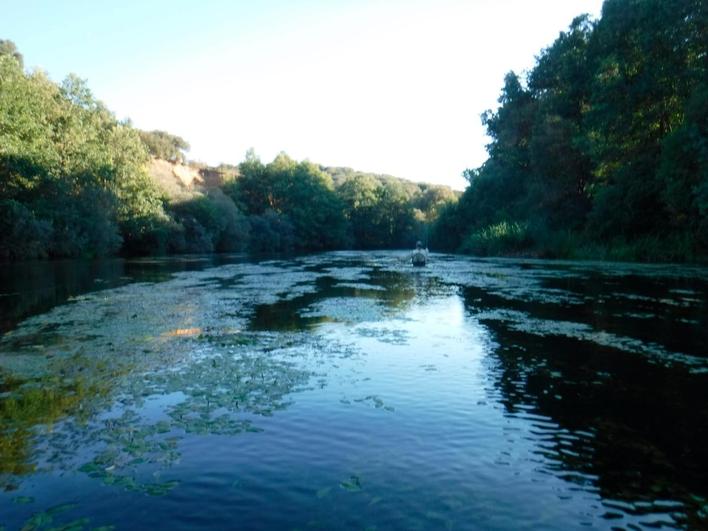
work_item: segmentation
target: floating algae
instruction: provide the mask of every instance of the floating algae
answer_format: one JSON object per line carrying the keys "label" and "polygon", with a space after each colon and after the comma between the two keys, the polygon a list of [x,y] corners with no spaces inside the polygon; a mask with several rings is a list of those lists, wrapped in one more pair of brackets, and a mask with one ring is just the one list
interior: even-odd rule
{"label": "floating algae", "polygon": [[[288,352],[284,360],[281,351],[303,341],[290,335],[254,334],[243,333],[254,304],[280,299],[278,293],[316,278],[313,273],[285,271],[281,268],[244,264],[199,272],[177,273],[171,280],[155,284],[138,283],[76,297],[68,304],[27,320],[0,340],[0,369],[4,383],[0,404],[2,420],[0,484],[14,485],[21,474],[38,471],[77,469],[109,485],[153,495],[168,493],[177,483],[155,483],[141,479],[141,470],[147,467],[168,467],[179,460],[179,440],[186,434],[233,434],[256,431],[254,416],[268,416],[288,406],[287,395],[304,387],[311,373],[296,367],[298,356]],[[224,289],[218,280],[238,277],[238,287]],[[52,431],[41,435],[36,427],[51,422]],[[90,449],[95,456],[82,464],[76,461]],[[180,395],[179,403],[172,404],[163,397]],[[157,403],[161,414],[149,412]]]}
{"label": "floating algae", "polygon": [[360,478],[356,475],[352,475],[346,480],[340,482],[340,487],[347,491],[352,492],[358,492],[362,490],[362,484]]}
{"label": "floating algae", "polygon": [[335,297],[320,301],[312,305],[301,312],[302,317],[325,317],[334,321],[350,323],[375,322],[381,320],[389,313],[386,307],[379,301],[372,299],[352,297]]}
{"label": "floating algae", "polygon": [[394,345],[407,345],[411,334],[404,329],[397,328],[389,326],[357,326],[355,329],[356,334],[362,337],[374,338],[383,343],[386,343]]}
{"label": "floating algae", "polygon": [[[220,266],[153,277],[161,282],[138,282],[74,297],[69,303],[27,319],[0,339],[0,485],[0,506],[9,508],[9,528],[93,528],[107,518],[131,527],[172,525],[176,505],[187,521],[248,528],[347,525],[363,529],[395,520],[408,528],[464,527],[476,518],[481,527],[573,528],[584,522],[598,526],[651,524],[700,528],[705,522],[704,451],[685,434],[702,433],[701,371],[708,369],[699,351],[706,318],[706,274],[689,269],[528,260],[481,260],[433,254],[425,270],[413,270],[402,252],[343,252]],[[81,500],[79,506],[56,512],[57,502]]]}

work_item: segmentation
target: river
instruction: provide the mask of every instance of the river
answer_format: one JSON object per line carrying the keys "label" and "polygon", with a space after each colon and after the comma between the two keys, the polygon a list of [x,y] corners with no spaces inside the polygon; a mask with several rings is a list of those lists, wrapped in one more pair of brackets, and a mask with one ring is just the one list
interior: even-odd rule
{"label": "river", "polygon": [[433,254],[428,267],[412,268],[402,252],[338,252],[259,261],[236,256],[126,260],[43,262],[0,266],[0,528],[11,529],[559,529],[708,528],[708,269],[699,267],[475,258]]}

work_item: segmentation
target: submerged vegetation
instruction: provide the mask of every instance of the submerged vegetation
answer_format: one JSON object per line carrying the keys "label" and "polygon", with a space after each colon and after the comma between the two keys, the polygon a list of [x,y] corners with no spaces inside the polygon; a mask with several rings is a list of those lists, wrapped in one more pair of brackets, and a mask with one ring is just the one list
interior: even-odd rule
{"label": "submerged vegetation", "polygon": [[[183,518],[209,518],[205,527],[302,528],[316,516],[328,530],[345,520],[362,529],[396,515],[406,529],[466,528],[475,518],[508,523],[500,528],[569,529],[588,521],[634,527],[704,528],[708,516],[706,492],[708,413],[704,398],[708,378],[706,293],[708,273],[704,267],[493,259],[479,260],[439,254],[428,268],[412,270],[404,260],[405,251],[317,253],[277,260],[249,260],[231,254],[219,265],[192,257],[192,268],[176,272],[170,267],[186,258],[148,259],[165,277],[146,269],[129,283],[82,294],[28,318],[0,338],[0,515],[7,529],[91,529],[106,523],[120,528],[159,528]],[[62,262],[28,266],[62,266]]]}
{"label": "submerged vegetation", "polygon": [[488,160],[479,168],[465,171],[470,184],[458,203],[447,208],[436,225],[434,241],[440,248],[482,254],[527,254],[554,257],[589,257],[649,260],[687,260],[708,257],[708,144],[706,138],[708,119],[708,8],[702,0],[605,0],[599,21],[581,15],[538,58],[525,80],[512,72],[506,76],[497,111],[483,113],[483,122],[491,139]]}

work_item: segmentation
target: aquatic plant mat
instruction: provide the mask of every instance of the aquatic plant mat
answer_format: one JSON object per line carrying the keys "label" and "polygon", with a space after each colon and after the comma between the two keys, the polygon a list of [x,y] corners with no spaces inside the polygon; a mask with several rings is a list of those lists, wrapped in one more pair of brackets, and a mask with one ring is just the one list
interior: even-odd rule
{"label": "aquatic plant mat", "polygon": [[705,268],[527,260],[484,260],[433,254],[427,267],[413,269],[402,252],[340,252],[277,260],[197,260],[179,268],[167,258],[139,268],[98,270],[92,287],[66,299],[38,305],[0,338],[0,529],[571,529],[583,526],[622,529],[708,527],[708,272]]}

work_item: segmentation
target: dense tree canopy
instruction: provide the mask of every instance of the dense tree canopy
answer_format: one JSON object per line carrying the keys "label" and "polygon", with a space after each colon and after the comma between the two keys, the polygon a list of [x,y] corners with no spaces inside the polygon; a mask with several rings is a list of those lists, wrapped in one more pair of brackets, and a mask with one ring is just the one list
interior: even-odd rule
{"label": "dense tree canopy", "polygon": [[482,118],[492,142],[488,146],[489,158],[482,167],[466,172],[470,185],[456,207],[446,209],[435,226],[435,241],[440,247],[478,253],[534,253],[552,256],[592,256],[639,259],[687,259],[708,255],[706,192],[708,186],[706,141],[708,58],[708,5],[701,0],[605,0],[600,20],[592,22],[585,16],[577,17],[549,48],[544,49],[524,83],[514,72],[507,75],[496,112],[487,111]]}
{"label": "dense tree canopy", "polygon": [[251,151],[238,167],[226,164],[211,168],[191,162],[186,170],[200,173],[199,184],[170,190],[160,188],[147,169],[151,157],[182,164],[189,146],[184,139],[163,131],[142,132],[117,119],[92,94],[83,79],[71,74],[58,86],[40,72],[24,73],[20,54],[9,40],[0,45],[0,259],[73,256],[100,256],[114,253],[139,254],[242,251],[263,252],[408,245],[421,236],[444,202],[457,198],[449,188],[414,184],[387,176],[366,175],[346,169],[338,169],[336,183],[331,170],[306,161],[297,162],[283,153],[266,165]]}
{"label": "dense tree canopy", "polygon": [[[267,225],[267,232],[282,232],[276,246],[280,250],[294,248],[314,250],[340,248],[347,244],[347,228],[340,199],[334,192],[332,179],[315,165],[306,161],[299,163],[282,153],[266,166],[250,151],[245,160],[239,167],[239,176],[226,190],[246,213],[258,217],[258,223]],[[262,247],[262,241],[257,246]]]}
{"label": "dense tree canopy", "polygon": [[136,131],[118,121],[93,97],[83,81],[75,76],[69,76],[60,87],[40,73],[25,75],[16,59],[0,55],[0,200],[3,206],[1,220],[4,230],[0,234],[0,256],[9,257],[101,255],[116,252],[121,246],[124,236],[130,238],[155,220],[165,218],[161,202],[145,171],[147,153]]}
{"label": "dense tree canopy", "polygon": [[407,248],[413,246],[418,239],[428,242],[428,227],[437,217],[443,205],[457,201],[458,194],[448,187],[414,183],[386,175],[359,172],[346,168],[336,168],[326,167],[322,170],[331,175],[335,183],[335,190],[344,203],[344,211],[349,224],[352,243],[357,248],[365,249],[386,248]]}
{"label": "dense tree canopy", "polygon": [[[702,0],[606,0],[599,21],[579,15],[537,59],[535,67],[523,78],[512,72],[506,75],[497,108],[481,115],[489,136],[488,159],[481,167],[464,171],[470,185],[461,196],[446,187],[417,184],[388,176],[322,166],[281,155],[265,164],[251,151],[240,164],[210,168],[186,161],[187,141],[164,131],[142,132],[115,118],[78,77],[71,75],[61,84],[52,83],[42,72],[24,72],[21,55],[12,41],[0,40],[0,258],[184,252],[325,250],[339,248],[411,248],[417,239],[436,248],[474,253],[634,259],[684,260],[708,257],[708,4]],[[200,176],[196,185],[176,184],[179,194],[161,188],[147,170],[150,157],[185,164]]]}

